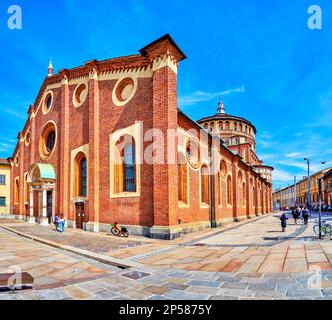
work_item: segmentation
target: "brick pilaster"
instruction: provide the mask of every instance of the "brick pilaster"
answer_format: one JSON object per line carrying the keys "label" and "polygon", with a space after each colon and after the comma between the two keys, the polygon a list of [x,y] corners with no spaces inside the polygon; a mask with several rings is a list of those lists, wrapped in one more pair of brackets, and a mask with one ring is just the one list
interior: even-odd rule
{"label": "brick pilaster", "polygon": [[58,189],[60,193],[59,197],[60,211],[68,217],[69,213],[69,209],[68,204],[70,200],[69,196],[70,192],[69,188],[70,186],[69,174],[70,166],[70,161],[69,138],[70,140],[69,131],[70,122],[69,97],[69,88],[67,75],[65,70],[61,71],[62,75],[62,89],[61,118],[60,123],[61,131],[58,130],[58,134],[60,138],[60,179],[56,182],[60,185],[58,185]]}
{"label": "brick pilaster", "polygon": [[98,232],[99,228],[99,210],[100,178],[99,150],[100,138],[99,127],[100,123],[99,104],[99,92],[98,73],[93,67],[90,73],[89,86],[89,147],[88,172],[89,176],[88,197],[88,205],[89,225],[90,223],[89,230]]}
{"label": "brick pilaster", "polygon": [[247,217],[250,217],[251,215],[252,210],[251,203],[251,198],[252,192],[250,182],[250,173],[247,169],[246,174],[246,213]]}
{"label": "brick pilaster", "polygon": [[24,207],[25,206],[24,199],[24,165],[25,161],[24,144],[24,139],[22,133],[20,133],[19,136],[19,210],[18,214],[23,216],[25,212]]}
{"label": "brick pilaster", "polygon": [[[177,75],[167,66],[155,71],[153,77],[153,128],[161,130],[164,134],[165,139],[164,150],[164,159],[169,161],[167,152],[170,142],[167,135],[169,129],[177,131],[178,121],[177,98]],[[176,215],[177,211],[178,195],[178,179],[177,156],[176,150],[174,150],[175,163],[170,164],[166,163],[162,164],[155,164],[153,168],[153,193],[154,223],[155,226],[168,226],[177,224],[177,219]],[[177,141],[175,141],[174,149],[177,145]]]}
{"label": "brick pilaster", "polygon": [[239,195],[238,190],[238,160],[237,158],[233,160],[232,167],[232,174],[233,192],[233,216],[234,220],[237,220],[238,218],[238,199]]}

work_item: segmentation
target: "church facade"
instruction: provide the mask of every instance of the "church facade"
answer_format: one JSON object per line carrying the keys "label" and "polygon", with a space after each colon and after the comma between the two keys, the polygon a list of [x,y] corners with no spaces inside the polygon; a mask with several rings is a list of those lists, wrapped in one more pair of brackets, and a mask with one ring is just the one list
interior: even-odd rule
{"label": "church facade", "polygon": [[[272,168],[264,166],[255,153],[255,128],[245,120],[227,116],[221,103],[216,116],[196,122],[178,109],[177,75],[179,64],[186,57],[168,34],[139,50],[139,54],[101,61],[92,60],[77,68],[61,70],[55,75],[51,65],[34,104],[28,109],[28,120],[18,136],[18,142],[11,159],[11,211],[17,218],[46,225],[51,223],[55,214],[62,213],[67,217],[68,226],[94,232],[110,230],[110,224],[116,222],[127,227],[130,233],[163,239],[173,239],[187,232],[218,226],[230,222],[270,213],[272,209],[272,183],[270,175]],[[232,143],[241,128],[240,140]],[[212,122],[215,127],[211,130]]]}

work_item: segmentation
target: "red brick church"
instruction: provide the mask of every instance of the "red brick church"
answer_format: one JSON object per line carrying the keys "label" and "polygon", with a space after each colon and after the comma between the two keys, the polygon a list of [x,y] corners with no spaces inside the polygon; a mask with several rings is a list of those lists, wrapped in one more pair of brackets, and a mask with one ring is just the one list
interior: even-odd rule
{"label": "red brick church", "polygon": [[28,120],[18,136],[18,142],[11,159],[12,167],[12,214],[33,223],[49,224],[56,213],[64,213],[68,221],[68,226],[94,232],[109,231],[110,224],[116,222],[127,227],[132,234],[145,235],[153,238],[172,239],[188,232],[218,226],[230,222],[270,213],[272,205],[272,168],[263,164],[256,155],[255,127],[245,119],[229,115],[221,101],[216,115],[195,122],[178,109],[177,75],[179,63],[186,58],[184,54],[168,34],[139,50],[139,54],[102,61],[92,60],[79,67],[61,70],[55,75],[51,63],[48,76],[44,81],[34,104],[28,110]]}

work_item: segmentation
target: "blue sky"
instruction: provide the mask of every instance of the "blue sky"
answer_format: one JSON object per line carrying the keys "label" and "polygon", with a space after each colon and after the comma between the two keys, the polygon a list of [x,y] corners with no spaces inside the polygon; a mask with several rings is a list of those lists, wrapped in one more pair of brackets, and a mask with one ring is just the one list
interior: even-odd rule
{"label": "blue sky", "polygon": [[[332,167],[332,62],[332,2],[313,0],[243,0],[193,1],[170,0],[166,2],[151,1],[65,0],[55,2],[19,0],[15,1],[5,0],[0,3],[0,112],[1,116],[0,137],[0,157],[9,157],[15,145],[17,134],[23,127],[26,117],[27,106],[34,101],[46,73],[49,58],[53,57],[55,69],[71,68],[92,59],[103,59],[136,53],[142,46],[169,32],[188,57],[179,67],[179,107],[195,120],[215,113],[219,97],[223,98],[228,112],[234,115],[242,116],[253,122],[258,130],[257,143],[258,153],[266,163],[275,167],[274,182],[276,187],[287,185],[292,182],[294,175],[299,178],[305,175],[304,157],[311,156],[314,170],[322,168],[318,162],[326,159]],[[23,30],[11,31],[6,27],[8,5],[19,4],[23,11]],[[314,31],[307,28],[307,8],[313,4],[321,5],[323,12],[323,29]]]}

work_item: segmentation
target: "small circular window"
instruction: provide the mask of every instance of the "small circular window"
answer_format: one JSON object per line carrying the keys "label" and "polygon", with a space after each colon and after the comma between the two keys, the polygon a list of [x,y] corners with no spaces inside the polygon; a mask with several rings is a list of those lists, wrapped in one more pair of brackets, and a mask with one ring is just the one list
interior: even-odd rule
{"label": "small circular window", "polygon": [[54,92],[50,91],[46,94],[43,104],[43,112],[44,114],[48,113],[53,105],[53,93]]}
{"label": "small circular window", "polygon": [[192,139],[188,140],[186,147],[186,155],[189,163],[194,169],[198,169],[200,167],[201,163],[201,152],[200,147],[197,141],[196,141]]}
{"label": "small circular window", "polygon": [[137,82],[136,79],[130,78],[129,77],[122,80],[119,80],[114,89],[113,94],[113,101],[116,105],[121,106],[125,105],[127,103],[134,97],[136,90],[137,86]]}
{"label": "small circular window", "polygon": [[86,84],[79,84],[76,88],[73,95],[73,103],[75,107],[80,107],[85,101],[87,97],[88,93],[88,88]]}
{"label": "small circular window", "polygon": [[25,137],[25,144],[27,147],[30,143],[30,139],[31,135],[30,137],[30,132],[27,132],[26,136]]}
{"label": "small circular window", "polygon": [[48,159],[53,153],[55,148],[57,137],[56,128],[53,122],[49,122],[44,128],[41,135],[39,143],[39,147],[40,157],[44,160]]}

